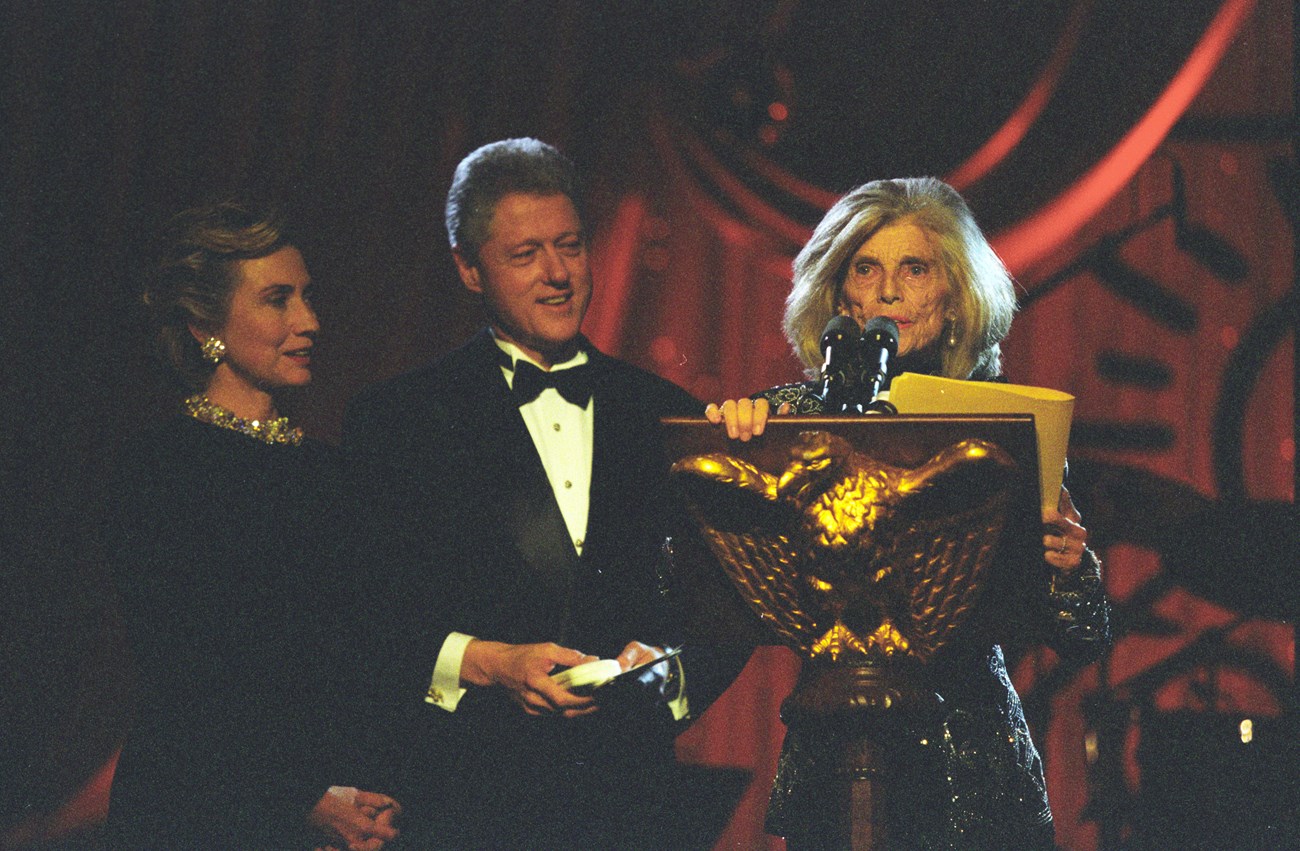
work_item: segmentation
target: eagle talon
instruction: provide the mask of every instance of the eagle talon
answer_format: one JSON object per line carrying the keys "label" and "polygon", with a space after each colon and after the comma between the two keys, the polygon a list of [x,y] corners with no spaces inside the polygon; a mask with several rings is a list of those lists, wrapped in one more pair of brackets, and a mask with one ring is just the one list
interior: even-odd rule
{"label": "eagle talon", "polygon": [[837,661],[840,655],[851,651],[864,657],[869,656],[868,645],[855,633],[841,622],[838,621],[814,643],[810,651],[810,658],[816,658],[824,654],[828,656],[831,661]]}
{"label": "eagle talon", "polygon": [[869,648],[880,650],[887,656],[892,656],[898,653],[906,653],[910,647],[910,642],[894,626],[887,617],[867,639],[866,643]]}

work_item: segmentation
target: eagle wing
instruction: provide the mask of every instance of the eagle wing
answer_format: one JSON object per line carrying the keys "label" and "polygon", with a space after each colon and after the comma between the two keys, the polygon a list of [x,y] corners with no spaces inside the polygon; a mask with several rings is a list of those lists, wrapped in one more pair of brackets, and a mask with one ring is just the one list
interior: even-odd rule
{"label": "eagle wing", "polygon": [[820,603],[803,580],[797,567],[799,533],[793,508],[777,497],[777,478],[747,462],[724,454],[717,453],[683,457],[672,468],[685,494],[691,512],[708,547],[750,609],[793,649],[807,653],[815,639]]}
{"label": "eagle wing", "polygon": [[907,493],[878,534],[878,542],[891,552],[890,560],[907,590],[907,624],[904,630],[911,642],[910,653],[924,663],[952,638],[967,621],[985,585],[1010,505],[1013,460],[1000,448],[984,441],[967,440],[949,447],[907,474],[901,488]]}

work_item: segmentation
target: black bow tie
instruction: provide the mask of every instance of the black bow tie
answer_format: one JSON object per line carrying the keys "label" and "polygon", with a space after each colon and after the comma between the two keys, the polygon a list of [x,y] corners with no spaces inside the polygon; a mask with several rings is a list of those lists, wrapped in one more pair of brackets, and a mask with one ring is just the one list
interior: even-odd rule
{"label": "black bow tie", "polygon": [[589,363],[560,370],[544,371],[528,361],[520,359],[515,361],[512,392],[519,406],[532,402],[547,386],[556,389],[567,402],[585,408],[592,395],[592,377]]}

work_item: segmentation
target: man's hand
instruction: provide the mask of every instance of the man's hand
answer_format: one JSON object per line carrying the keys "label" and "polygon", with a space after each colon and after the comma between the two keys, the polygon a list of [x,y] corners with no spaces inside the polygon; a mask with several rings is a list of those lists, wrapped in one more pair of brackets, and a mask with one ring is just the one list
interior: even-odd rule
{"label": "man's hand", "polygon": [[569,667],[595,660],[595,657],[553,643],[514,645],[475,639],[467,644],[461,667],[462,682],[478,686],[498,686],[506,689],[512,699],[531,715],[561,714],[566,718],[588,714],[598,709],[592,697],[574,694],[551,680],[550,675],[559,666]]}
{"label": "man's hand", "polygon": [[645,665],[633,675],[622,676],[610,683],[595,690],[594,697],[608,717],[623,719],[632,724],[642,724],[654,718],[664,722],[672,715],[664,706],[672,696],[668,694],[670,680],[669,675],[677,661],[669,659],[657,664],[651,664],[666,652],[662,649],[632,640],[616,658],[625,672],[639,665]]}
{"label": "man's hand", "polygon": [[[645,663],[651,662],[665,653],[663,648],[653,647],[637,641],[631,641],[616,658],[624,671]],[[650,692],[657,698],[664,696],[664,689],[668,679],[669,665],[676,663],[666,660],[663,664],[650,666],[640,672],[635,682],[642,689]],[[618,690],[617,686],[610,686],[614,691]]]}
{"label": "man's hand", "polygon": [[616,658],[624,671],[641,664],[649,662],[665,653],[664,649],[650,646],[637,641],[630,641]]}

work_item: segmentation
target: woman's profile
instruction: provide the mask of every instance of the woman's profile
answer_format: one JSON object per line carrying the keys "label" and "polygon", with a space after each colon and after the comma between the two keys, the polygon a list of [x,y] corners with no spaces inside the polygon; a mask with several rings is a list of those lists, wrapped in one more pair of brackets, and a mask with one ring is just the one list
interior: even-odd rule
{"label": "woman's profile", "polygon": [[352,848],[373,851],[397,835],[391,823],[399,808],[390,797],[346,785],[364,782],[349,752],[357,733],[348,700],[348,656],[332,652],[343,629],[343,581],[334,571],[330,542],[341,478],[331,448],[305,437],[282,416],[275,399],[280,390],[309,384],[319,322],[311,303],[311,279],[301,253],[275,214],[230,201],[178,214],[144,296],[161,349],[187,393],[176,417],[130,436],[118,470],[107,547],[139,676],[136,721],[127,736],[111,792],[107,832],[111,848],[222,849]]}

